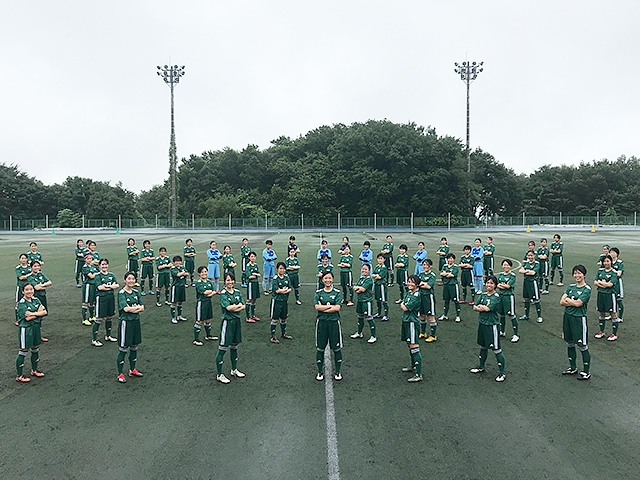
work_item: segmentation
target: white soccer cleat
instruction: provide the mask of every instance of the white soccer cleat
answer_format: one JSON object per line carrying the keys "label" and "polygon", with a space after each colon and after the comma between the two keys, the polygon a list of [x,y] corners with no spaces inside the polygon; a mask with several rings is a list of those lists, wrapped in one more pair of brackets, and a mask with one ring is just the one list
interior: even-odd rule
{"label": "white soccer cleat", "polygon": [[496,382],[504,382],[506,378],[506,376],[503,372],[503,374],[499,374],[495,379]]}
{"label": "white soccer cleat", "polygon": [[448,316],[447,318],[444,314],[442,315],[438,318],[439,321],[448,320]]}
{"label": "white soccer cleat", "polygon": [[557,286],[563,286],[563,284],[564,283],[561,282],[557,283]]}
{"label": "white soccer cleat", "polygon": [[105,340],[111,342],[117,342],[117,338],[115,338],[111,336],[105,336]]}
{"label": "white soccer cleat", "polygon": [[350,334],[350,338],[354,339],[359,338],[363,338],[363,334],[361,333],[356,332],[351,335]]}
{"label": "white soccer cleat", "polygon": [[471,374],[472,373],[476,374],[479,373],[484,372],[485,368],[475,367],[469,370]]}
{"label": "white soccer cleat", "polygon": [[324,375],[321,373],[317,373],[316,377],[315,377],[317,381],[323,381],[324,379]]}
{"label": "white soccer cleat", "polygon": [[412,366],[408,367],[403,367],[401,371],[406,373],[407,372],[412,372],[416,369]]}
{"label": "white soccer cleat", "polygon": [[91,342],[93,346],[100,347],[103,345],[99,340],[92,340],[92,342]]}
{"label": "white soccer cleat", "polygon": [[178,323],[178,319],[176,318],[172,318],[171,321],[171,323],[176,324]]}
{"label": "white soccer cleat", "polygon": [[186,318],[181,315],[177,317],[178,320],[183,321],[187,321],[187,318]]}
{"label": "white soccer cleat", "polygon": [[227,384],[231,382],[230,381],[224,374],[220,374],[218,375],[217,376],[217,381],[223,383],[223,384]]}
{"label": "white soccer cleat", "polygon": [[235,369],[230,371],[231,376],[234,376],[238,378],[243,378],[247,375],[237,369]]}
{"label": "white soccer cleat", "polygon": [[423,376],[421,375],[415,374],[415,375],[409,378],[408,381],[409,382],[419,382],[423,380]]}
{"label": "white soccer cleat", "polygon": [[612,334],[606,339],[609,341],[616,341],[618,338],[618,336],[613,334]]}
{"label": "white soccer cleat", "polygon": [[337,381],[341,381],[343,377],[342,377],[341,373],[335,373],[334,376],[334,380]]}
{"label": "white soccer cleat", "polygon": [[538,317],[537,319],[537,323],[542,323],[543,321],[542,317]]}
{"label": "white soccer cleat", "polygon": [[372,336],[366,341],[371,344],[376,342],[377,340],[377,338],[373,336]]}
{"label": "white soccer cleat", "polygon": [[461,322],[461,318],[458,316],[456,316],[455,321],[456,323],[460,323]]}
{"label": "white soccer cleat", "polygon": [[514,334],[511,339],[512,344],[513,343],[517,343],[518,342],[520,338],[519,336]]}

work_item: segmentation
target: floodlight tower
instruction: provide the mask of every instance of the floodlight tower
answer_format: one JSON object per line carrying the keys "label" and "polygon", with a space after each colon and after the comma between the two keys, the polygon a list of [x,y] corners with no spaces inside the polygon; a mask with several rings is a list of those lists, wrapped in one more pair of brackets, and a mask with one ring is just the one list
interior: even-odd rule
{"label": "floodlight tower", "polygon": [[175,135],[174,116],[174,85],[179,83],[180,77],[184,75],[184,66],[178,67],[177,65],[171,66],[164,65],[163,67],[157,65],[157,75],[163,78],[164,82],[170,87],[171,93],[171,123],[170,146],[169,154],[170,158],[171,192],[171,203],[172,225],[174,228],[176,226],[177,206],[176,180],[176,170],[177,164]]}
{"label": "floodlight tower", "polygon": [[462,81],[466,83],[467,95],[466,140],[466,145],[468,164],[468,173],[470,174],[471,170],[470,153],[470,136],[469,132],[470,118],[469,100],[470,96],[470,85],[483,70],[483,62],[472,62],[464,61],[461,65],[456,62],[454,72],[460,75]]}

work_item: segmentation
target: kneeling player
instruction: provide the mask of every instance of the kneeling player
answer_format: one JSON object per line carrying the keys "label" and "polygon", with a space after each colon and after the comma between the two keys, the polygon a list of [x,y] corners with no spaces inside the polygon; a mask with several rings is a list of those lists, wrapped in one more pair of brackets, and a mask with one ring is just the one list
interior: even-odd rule
{"label": "kneeling player", "polygon": [[591,289],[585,282],[585,278],[587,271],[583,265],[576,265],[573,269],[573,276],[576,283],[567,287],[559,303],[565,307],[563,322],[563,337],[567,346],[570,365],[568,369],[563,371],[563,375],[573,375],[578,373],[576,362],[577,357],[576,346],[581,350],[583,364],[583,370],[577,378],[580,380],[588,380],[590,377],[590,354],[588,350],[587,339],[588,334],[587,329],[587,319],[586,315],[588,302],[591,294]]}

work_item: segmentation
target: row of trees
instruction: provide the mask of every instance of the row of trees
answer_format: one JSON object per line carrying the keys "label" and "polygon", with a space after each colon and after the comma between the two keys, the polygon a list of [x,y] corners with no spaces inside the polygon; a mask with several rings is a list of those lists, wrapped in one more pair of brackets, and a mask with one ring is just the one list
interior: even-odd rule
{"label": "row of trees", "polygon": [[[630,215],[640,207],[640,161],[634,157],[583,163],[578,166],[545,166],[530,175],[517,174],[480,148],[471,153],[472,171],[468,173],[465,147],[457,138],[437,135],[435,129],[386,121],[369,121],[347,125],[322,126],[296,139],[281,136],[263,151],[251,144],[241,151],[228,148],[183,158],[178,171],[179,215],[218,218],[231,214],[235,217],[260,217],[265,214],[292,217],[302,214],[318,218],[335,216],[338,212],[344,216],[408,216],[410,211],[424,216],[455,215],[462,216],[519,215],[524,211],[529,215],[585,215],[611,211]],[[170,207],[168,182],[136,195],[121,186],[79,177],[68,177],[64,183],[47,186],[22,172],[15,165],[0,167],[0,216],[30,218],[56,215],[63,210],[63,218],[111,218],[121,215],[125,217],[168,217]]]}

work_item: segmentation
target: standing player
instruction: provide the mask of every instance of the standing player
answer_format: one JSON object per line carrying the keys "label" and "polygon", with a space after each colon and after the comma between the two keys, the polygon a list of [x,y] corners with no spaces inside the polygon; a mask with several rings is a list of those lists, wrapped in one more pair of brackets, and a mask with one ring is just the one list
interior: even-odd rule
{"label": "standing player", "polygon": [[396,302],[397,304],[402,303],[407,285],[408,277],[409,257],[406,253],[409,247],[405,244],[401,244],[399,248],[400,253],[397,257],[395,264],[398,284],[399,287],[400,297]]}
{"label": "standing player", "polygon": [[370,267],[367,265],[363,265],[361,271],[361,275],[353,289],[357,294],[356,315],[357,313],[357,331],[349,337],[354,339],[363,337],[364,320],[366,319],[369,325],[371,334],[368,343],[374,343],[377,341],[376,334],[376,328],[372,308],[372,301],[373,281],[370,275]]}
{"label": "standing player", "polygon": [[416,265],[414,274],[417,275],[421,274],[423,271],[422,269],[423,263],[427,258],[427,252],[424,242],[420,241],[418,244],[418,251],[414,254],[413,259],[416,260]]}
{"label": "standing player", "polygon": [[83,246],[84,244],[82,239],[78,239],[77,242],[75,252],[76,257],[75,260],[75,280],[78,288],[82,288],[81,280],[82,272],[82,268],[84,264],[84,256],[89,252],[88,249]]}
{"label": "standing player", "polygon": [[567,287],[560,301],[560,305],[565,307],[563,322],[563,337],[567,346],[570,365],[569,368],[563,371],[563,375],[573,375],[578,373],[576,362],[577,356],[576,347],[577,345],[582,355],[583,365],[583,371],[578,375],[578,380],[590,380],[590,354],[588,350],[587,339],[588,334],[587,327],[587,305],[591,295],[591,289],[585,282],[585,278],[587,271],[583,265],[576,265],[573,269],[573,276],[576,282]]}
{"label": "standing player", "polygon": [[346,235],[344,238],[343,236],[343,244],[340,246],[339,251],[340,254],[343,254],[346,247],[349,247],[350,249],[349,239]]}
{"label": "standing player", "polygon": [[[46,288],[52,285],[52,283],[40,270],[41,266],[39,260],[33,260],[31,263],[31,272],[28,276],[28,282],[34,286],[35,291],[34,295],[41,303],[48,313],[48,308],[46,294]],[[47,338],[41,336],[41,342],[48,342]],[[37,322],[41,323],[41,318],[39,318]]]}
{"label": "standing player", "polygon": [[210,247],[207,251],[208,261],[208,278],[213,279],[216,293],[220,293],[219,288],[219,282],[220,272],[219,261],[222,256],[221,252],[217,248],[217,244],[214,240],[210,242]]}
{"label": "standing player", "polygon": [[150,248],[151,240],[143,240],[143,250],[140,255],[142,266],[140,284],[140,295],[145,296],[145,278],[149,278],[149,294],[153,296],[153,282],[154,270],[153,263],[155,259],[154,251]]}
{"label": "standing player", "polygon": [[286,270],[290,280],[292,288],[294,289],[295,296],[297,305],[301,305],[301,302],[299,298],[299,290],[300,286],[299,273],[300,266],[298,258],[295,255],[295,251],[293,254],[290,249],[288,258],[285,260]]}
{"label": "standing player", "polygon": [[15,299],[16,303],[17,304],[22,296],[22,288],[25,284],[29,283],[28,276],[31,272],[31,268],[28,264],[28,259],[27,254],[23,253],[19,257],[19,265],[15,266],[15,271],[17,279],[17,283]]}
{"label": "standing player", "polygon": [[129,358],[130,368],[128,373],[130,377],[143,377],[142,373],[138,371],[136,367],[138,346],[141,342],[140,313],[145,310],[140,293],[133,288],[136,281],[136,276],[134,272],[127,272],[124,277],[125,285],[118,293],[118,300],[119,320],[118,334],[119,352],[117,356],[118,382],[123,383],[127,382],[123,372],[125,362],[125,358],[128,352]]}
{"label": "standing player", "polygon": [[[227,385],[230,381],[222,372],[224,354],[229,350],[232,368],[230,374],[238,378],[243,378],[247,375],[237,369],[238,345],[241,341],[241,313],[245,308],[244,300],[240,291],[234,288],[235,282],[235,275],[228,273],[223,276],[225,286],[220,295],[220,301],[222,321],[221,321],[219,349],[216,357],[217,381]],[[255,264],[256,253],[250,252],[249,259],[253,258]],[[246,266],[249,267],[251,262]]]}
{"label": "standing player", "polygon": [[460,312],[458,276],[459,268],[455,263],[455,254],[449,252],[446,256],[447,264],[443,266],[441,272],[441,277],[443,281],[443,295],[444,307],[443,314],[438,320],[447,320],[450,299],[454,302],[456,313],[455,322],[460,322]]}
{"label": "standing player", "polygon": [[597,264],[599,268],[603,268],[604,266],[604,258],[608,255],[609,255],[610,250],[610,246],[606,244],[602,247],[603,252],[599,257]]}
{"label": "standing player", "polygon": [[171,313],[171,323],[176,324],[180,321],[186,321],[187,319],[182,316],[182,304],[186,299],[186,282],[189,274],[182,264],[182,256],[177,255],[172,258],[173,265],[170,269],[172,283],[171,284],[171,305],[170,309]]}
{"label": "standing player", "polygon": [[[32,262],[37,260],[42,266],[44,263],[44,261],[40,252],[37,251],[37,243],[35,242],[31,242],[30,245],[30,250],[31,251],[27,252],[28,260],[30,266]],[[45,309],[46,311],[46,306]]]}
{"label": "standing player", "polygon": [[103,319],[105,323],[105,341],[115,342],[118,340],[111,336],[112,324],[112,318],[115,314],[115,295],[114,290],[120,289],[114,274],[108,271],[109,265],[108,259],[104,258],[100,260],[100,271],[95,276],[95,280],[97,293],[96,300],[96,318],[92,328],[92,345],[98,347],[103,345],[97,338],[98,332]]}
{"label": "standing player", "polygon": [[543,295],[549,293],[549,260],[550,250],[547,246],[547,239],[542,237],[541,242],[536,252],[536,256],[540,264],[540,272],[539,281],[540,293]]}
{"label": "standing player", "polygon": [[554,242],[550,245],[551,261],[550,283],[553,284],[555,274],[555,270],[558,269],[559,275],[559,281],[558,286],[562,286],[564,274],[563,273],[563,244],[561,241],[561,237],[559,234],[555,234],[553,238],[554,238]]}
{"label": "standing player", "polygon": [[[187,238],[183,250],[184,262],[186,271],[189,273],[192,287],[195,286],[194,277],[195,269],[195,265],[196,249],[192,245],[192,238]],[[189,283],[187,280],[187,285]]]}
{"label": "standing player", "polygon": [[387,244],[383,245],[381,253],[384,255],[384,263],[387,267],[388,275],[388,281],[387,286],[389,287],[393,286],[394,282],[394,277],[393,268],[394,264],[393,259],[393,252],[394,246],[392,242],[392,235],[387,235],[386,240]]}
{"label": "standing player", "polygon": [[343,304],[345,303],[349,306],[353,306],[353,277],[352,273],[353,257],[350,253],[350,247],[346,246],[345,248],[341,248],[341,256],[338,265],[340,268],[340,278],[343,296]]}
{"label": "standing player", "polygon": [[497,282],[496,277],[492,275],[488,277],[486,282],[487,292],[481,294],[473,309],[479,313],[479,322],[477,338],[477,342],[480,346],[479,363],[477,367],[470,369],[470,372],[475,374],[484,372],[485,368],[485,364],[488,354],[488,349],[491,348],[495,354],[499,370],[499,375],[494,379],[498,382],[503,382],[506,378],[505,371],[505,357],[500,346],[499,323],[497,312],[500,300],[498,295],[495,290]]}
{"label": "standing player", "polygon": [[320,381],[324,380],[324,352],[328,344],[334,353],[335,367],[334,379],[338,381],[342,380],[342,376],[340,372],[342,363],[342,339],[340,321],[340,313],[342,298],[341,292],[333,287],[333,274],[327,271],[322,278],[323,288],[316,291],[314,302],[315,310],[317,311],[316,332],[316,361],[318,372],[316,376],[316,380]]}
{"label": "standing player", "polygon": [[483,261],[484,275],[485,280],[489,276],[494,274],[494,269],[495,247],[493,244],[493,238],[488,235],[486,245],[483,247],[484,253]]}
{"label": "standing player", "polygon": [[370,242],[366,240],[363,244],[363,251],[362,249],[360,256],[359,254],[359,259],[362,263],[362,265],[367,264],[371,269],[371,266],[373,258],[373,253],[371,249],[370,248]]}
{"label": "standing player", "polygon": [[[374,283],[374,296],[377,303],[377,313],[373,318],[381,318],[381,322],[389,321],[388,313],[389,309],[388,305],[387,282],[387,276],[388,272],[385,263],[385,255],[381,253],[377,255],[377,261],[378,265],[374,268],[372,276]],[[384,307],[384,317],[382,314],[382,310]]]}
{"label": "standing player", "polygon": [[253,323],[260,320],[255,314],[256,308],[256,300],[260,297],[259,280],[260,274],[258,265],[255,263],[257,256],[255,252],[249,252],[249,262],[246,267],[247,292],[246,311],[243,307],[247,315],[246,322]]}
{"label": "standing player", "polygon": [[[420,306],[419,310],[420,320],[420,331],[419,338],[426,338],[426,343],[431,343],[437,341],[436,333],[437,329],[435,295],[434,289],[435,287],[436,275],[431,271],[432,263],[431,259],[425,259],[422,264],[422,272],[418,277],[420,281],[418,285],[420,294]],[[429,321],[430,327],[430,333],[428,337],[426,334],[427,320]]]}
{"label": "standing player", "polygon": [[223,260],[223,274],[232,273],[235,277],[235,268],[237,265],[233,256],[231,253],[231,249],[230,245],[225,245],[223,249],[224,254],[222,258]]}
{"label": "standing player", "polygon": [[499,273],[498,280],[497,289],[500,301],[498,311],[500,318],[500,336],[506,336],[506,316],[510,317],[513,329],[513,335],[510,342],[515,343],[519,341],[518,330],[518,321],[515,312],[515,300],[514,289],[516,282],[516,277],[515,273],[511,271],[512,261],[508,259],[504,259],[502,263],[503,272]]}
{"label": "standing player", "polygon": [[22,297],[16,307],[19,331],[19,351],[16,360],[17,382],[25,383],[30,382],[31,379],[23,375],[23,369],[26,355],[31,349],[31,376],[42,377],[45,375],[39,369],[39,347],[41,342],[40,319],[47,314],[46,310],[37,298],[34,297],[34,288],[29,282],[22,287]]}
{"label": "standing player", "polygon": [[321,247],[318,251],[317,256],[318,263],[322,263],[321,262],[322,255],[327,255],[329,260],[332,258],[331,251],[328,247],[328,245],[327,241],[323,239],[321,242]]}
{"label": "standing player", "polygon": [[242,265],[242,275],[241,279],[243,288],[247,287],[247,281],[245,273],[247,264],[249,263],[249,253],[251,252],[251,248],[248,244],[248,240],[246,237],[242,239],[241,255]]}
{"label": "standing player", "polygon": [[623,282],[624,266],[623,262],[619,258],[619,250],[616,246],[610,249],[610,254],[613,260],[612,264],[612,268],[617,272],[618,280],[617,298],[618,310],[618,318],[619,324],[623,322],[624,305],[623,304],[624,293]]}
{"label": "standing player", "polygon": [[262,253],[263,261],[263,280],[262,284],[265,295],[270,294],[272,289],[273,280],[275,276],[275,260],[278,258],[275,252],[272,248],[273,243],[270,239],[265,242],[265,248]]}
{"label": "standing player", "polygon": [[81,292],[82,292],[82,324],[86,326],[90,326],[91,322],[94,318],[94,313],[96,294],[95,275],[99,272],[99,268],[94,264],[92,255],[90,253],[85,256],[85,264],[82,269],[82,278],[83,284]]}
{"label": "standing player", "polygon": [[291,250],[294,250],[295,255],[297,258],[297,254],[301,252],[295,242],[296,238],[292,234],[289,238],[289,243],[287,246],[287,256]]}
{"label": "standing player", "polygon": [[126,250],[127,254],[127,263],[126,272],[134,272],[137,274],[139,270],[139,258],[140,252],[138,248],[135,244],[134,238],[129,238],[127,242],[127,246]]}
{"label": "standing player", "polygon": [[523,299],[525,307],[525,314],[519,320],[525,320],[529,319],[530,305],[534,303],[538,316],[537,323],[542,323],[540,300],[538,276],[540,269],[540,263],[535,258],[535,254],[533,250],[529,250],[527,253],[527,260],[524,262],[518,272],[524,274],[523,289]]}
{"label": "standing player", "polygon": [[318,289],[323,288],[323,284],[322,279],[324,273],[329,272],[334,273],[334,269],[333,265],[329,263],[329,258],[327,254],[323,254],[321,258],[321,263],[317,267],[317,271]]}
{"label": "standing player", "polygon": [[[436,253],[438,256],[439,262],[438,269],[441,274],[443,268],[446,263],[446,256],[449,252],[450,249],[447,243],[446,237],[441,237],[441,245],[437,248]],[[442,274],[440,280],[440,285],[444,285],[443,284]]]}
{"label": "standing player", "polygon": [[288,298],[291,291],[291,285],[289,277],[286,274],[286,267],[284,262],[278,262],[277,267],[277,274],[274,280],[274,287],[272,291],[271,309],[270,310],[271,321],[270,330],[271,332],[270,343],[280,343],[276,336],[276,330],[279,320],[282,339],[292,339],[293,337],[286,333],[287,320],[288,314]]}
{"label": "standing player", "polygon": [[96,242],[91,240],[88,240],[86,244],[89,250],[89,254],[91,255],[92,259],[91,261],[93,265],[95,265],[99,271],[99,261],[101,258],[100,254],[96,251]]}
{"label": "standing player", "polygon": [[608,253],[601,261],[603,267],[598,270],[594,284],[598,288],[597,301],[597,309],[599,313],[599,324],[600,330],[594,337],[599,339],[605,337],[605,323],[606,319],[611,318],[612,326],[612,333],[606,340],[615,342],[618,338],[617,334],[619,323],[618,317],[617,294],[619,280],[617,273],[612,267],[612,258]]}
{"label": "standing player", "polygon": [[474,259],[471,255],[471,246],[466,244],[463,248],[465,254],[460,259],[459,267],[460,271],[460,283],[462,287],[463,298],[459,303],[466,303],[467,295],[467,288],[469,287],[471,291],[471,299],[468,304],[472,306],[474,305],[475,292],[473,278],[473,271]]}
{"label": "standing player", "polygon": [[484,270],[483,266],[484,250],[481,245],[481,239],[477,237],[474,241],[474,246],[471,251],[471,255],[474,259],[473,270],[473,279],[476,296],[477,295],[481,294],[484,286],[483,277]]}
{"label": "standing player", "polygon": [[408,291],[400,305],[403,312],[402,317],[402,324],[401,339],[407,343],[410,354],[410,366],[402,368],[402,372],[414,372],[414,376],[408,379],[409,382],[418,382],[423,380],[422,373],[422,359],[419,348],[417,331],[418,315],[421,303],[420,296],[418,292],[419,277],[415,275],[411,275],[407,280]]}
{"label": "standing player", "polygon": [[199,338],[203,324],[205,329],[205,340],[210,341],[219,339],[212,335],[211,324],[213,315],[212,306],[212,298],[215,294],[214,286],[210,279],[207,278],[207,268],[201,265],[198,269],[199,278],[195,285],[196,293],[196,320],[194,324],[194,337],[193,344],[200,347],[204,344]]}
{"label": "standing player", "polygon": [[171,287],[171,276],[170,271],[173,266],[168,256],[166,255],[167,251],[165,247],[160,247],[159,251],[159,255],[155,260],[157,272],[156,281],[156,306],[161,308],[162,304],[160,299],[161,297],[161,291],[164,287],[165,297],[165,304],[170,306],[169,295],[169,290]]}

